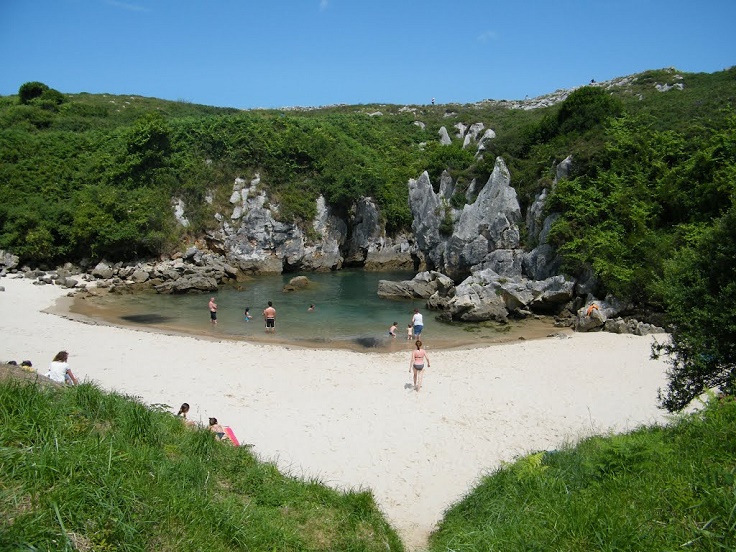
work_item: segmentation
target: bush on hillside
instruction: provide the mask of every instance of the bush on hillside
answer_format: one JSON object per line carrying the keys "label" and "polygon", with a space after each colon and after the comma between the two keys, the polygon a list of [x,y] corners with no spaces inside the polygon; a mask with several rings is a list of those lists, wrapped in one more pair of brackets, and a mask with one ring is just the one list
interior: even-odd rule
{"label": "bush on hillside", "polygon": [[19,99],[19,103],[24,104],[24,105],[29,103],[33,100],[42,96],[49,88],[46,84],[36,81],[28,82],[21,85],[18,92]]}
{"label": "bush on hillside", "polygon": [[656,346],[654,350],[656,356],[665,354],[670,364],[667,389],[660,394],[661,405],[672,412],[681,410],[707,390],[717,388],[731,395],[736,391],[736,303],[733,299],[736,295],[736,204],[733,204],[728,212],[711,227],[693,226],[686,246],[679,250],[673,258],[665,263],[664,277],[660,285],[668,317],[672,325],[670,341]]}

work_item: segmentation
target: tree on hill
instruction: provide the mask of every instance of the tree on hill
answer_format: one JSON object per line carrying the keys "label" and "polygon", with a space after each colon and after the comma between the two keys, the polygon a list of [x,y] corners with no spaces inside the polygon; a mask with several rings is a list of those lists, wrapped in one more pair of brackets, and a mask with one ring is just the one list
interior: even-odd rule
{"label": "tree on hill", "polygon": [[54,111],[60,105],[66,101],[66,97],[59,91],[49,87],[43,83],[34,81],[25,83],[19,88],[19,103],[23,105],[27,105],[31,104]]}
{"label": "tree on hill", "polygon": [[19,102],[22,104],[28,104],[33,100],[40,97],[46,91],[50,89],[46,84],[36,81],[31,82],[27,82],[20,86],[18,93],[19,97]]}
{"label": "tree on hill", "polygon": [[736,289],[736,205],[732,204],[731,209],[711,227],[695,231],[688,246],[679,251],[673,259],[665,264],[665,273],[662,285],[668,315],[673,324],[671,341],[654,347],[654,356],[664,354],[669,356],[668,385],[666,391],[660,393],[660,403],[670,412],[681,410],[708,389],[718,388],[731,395],[736,389]]}

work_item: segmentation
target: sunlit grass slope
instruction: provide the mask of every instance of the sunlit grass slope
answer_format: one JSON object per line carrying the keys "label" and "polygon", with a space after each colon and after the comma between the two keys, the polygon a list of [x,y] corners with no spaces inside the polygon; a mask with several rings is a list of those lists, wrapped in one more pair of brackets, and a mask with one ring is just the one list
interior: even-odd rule
{"label": "sunlit grass slope", "polygon": [[736,402],[730,398],[713,401],[700,412],[683,417],[668,427],[643,428],[626,435],[590,438],[565,450],[532,454],[487,476],[466,498],[448,510],[439,528],[431,537],[430,551],[613,551],[736,550]]}
{"label": "sunlit grass slope", "polygon": [[148,408],[135,399],[103,391],[89,383],[67,389],[14,379],[0,380],[0,550],[161,551],[213,551],[230,550],[277,551],[326,550],[365,551],[404,550],[400,540],[382,516],[370,491],[337,492],[316,481],[307,481],[282,474],[272,464],[261,462],[246,447],[232,447],[216,441],[211,431],[191,429],[169,413]]}

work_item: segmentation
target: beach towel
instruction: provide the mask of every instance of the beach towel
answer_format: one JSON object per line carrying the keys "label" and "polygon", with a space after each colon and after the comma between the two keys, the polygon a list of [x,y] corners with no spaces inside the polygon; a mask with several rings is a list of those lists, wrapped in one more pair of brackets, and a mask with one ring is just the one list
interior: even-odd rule
{"label": "beach towel", "polygon": [[239,446],[240,444],[238,440],[230,426],[225,426],[224,428],[225,434],[235,446]]}

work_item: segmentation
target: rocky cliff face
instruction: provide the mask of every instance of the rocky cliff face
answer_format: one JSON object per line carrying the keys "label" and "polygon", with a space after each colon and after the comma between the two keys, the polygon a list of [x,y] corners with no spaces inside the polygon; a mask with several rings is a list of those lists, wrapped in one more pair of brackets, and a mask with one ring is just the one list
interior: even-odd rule
{"label": "rocky cliff face", "polygon": [[[210,249],[224,257],[229,264],[246,273],[278,273],[286,271],[326,271],[349,267],[361,267],[371,270],[436,270],[460,282],[476,271],[490,270],[502,277],[544,280],[556,274],[559,264],[553,249],[547,242],[547,235],[556,215],[541,219],[547,190],[542,192],[526,214],[527,232],[538,243],[532,251],[526,252],[521,248],[519,227],[523,219],[516,193],[511,184],[511,176],[503,160],[499,157],[487,182],[483,185],[474,181],[466,194],[470,202],[460,210],[452,208],[450,201],[455,191],[455,184],[448,173],[443,173],[436,193],[426,172],[408,182],[409,206],[413,216],[412,232],[408,235],[387,236],[376,202],[367,196],[359,200],[345,219],[336,216],[321,197],[317,199],[316,216],[307,231],[295,224],[278,221],[278,205],[271,201],[258,175],[249,181],[239,178],[234,181],[228,206],[215,215],[220,227],[205,237]],[[458,137],[476,139],[484,130],[482,125],[458,126]],[[556,180],[567,176],[571,162],[569,157],[558,166]],[[183,203],[174,202],[178,218],[185,220]]]}
{"label": "rocky cliff face", "polygon": [[[510,186],[510,174],[503,160],[499,156],[488,181],[478,193],[473,203],[466,205],[459,211],[452,208],[448,201],[452,194],[452,184],[443,176],[439,194],[435,193],[426,171],[418,179],[409,181],[409,201],[414,220],[412,227],[419,256],[427,269],[440,271],[458,282],[475,270],[490,268],[502,275],[521,276],[521,264],[523,253],[520,249],[520,234],[518,225],[522,217],[515,190]],[[442,235],[441,229],[445,231],[449,235]]]}
{"label": "rocky cliff face", "polygon": [[[257,174],[250,182],[240,178],[235,179],[228,207],[215,215],[221,227],[205,236],[210,249],[224,256],[229,263],[246,273],[275,273],[301,271],[327,271],[340,269],[344,266],[358,266],[373,270],[413,270],[415,263],[409,236],[386,237],[377,207],[371,198],[363,198],[356,205],[348,221],[338,218],[327,205],[323,197],[317,199],[316,209],[317,214],[307,232],[295,224],[278,221],[278,205],[271,202]],[[182,218],[181,204],[176,202],[177,214]]]}

